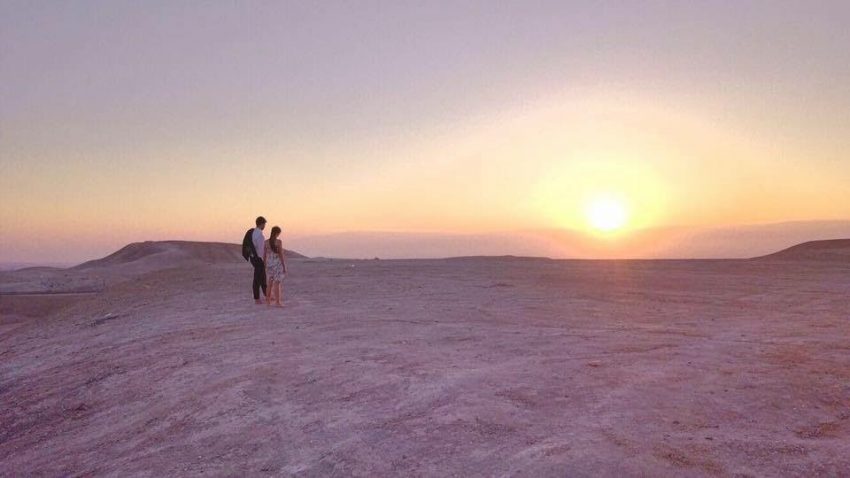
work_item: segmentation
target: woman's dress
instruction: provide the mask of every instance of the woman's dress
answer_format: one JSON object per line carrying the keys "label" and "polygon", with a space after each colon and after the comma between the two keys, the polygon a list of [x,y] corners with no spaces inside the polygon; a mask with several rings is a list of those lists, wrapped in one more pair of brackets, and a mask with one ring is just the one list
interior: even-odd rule
{"label": "woman's dress", "polygon": [[268,240],[266,246],[268,250],[268,259],[266,264],[266,269],[269,279],[275,281],[283,281],[285,271],[281,262],[281,255],[274,251],[268,243]]}

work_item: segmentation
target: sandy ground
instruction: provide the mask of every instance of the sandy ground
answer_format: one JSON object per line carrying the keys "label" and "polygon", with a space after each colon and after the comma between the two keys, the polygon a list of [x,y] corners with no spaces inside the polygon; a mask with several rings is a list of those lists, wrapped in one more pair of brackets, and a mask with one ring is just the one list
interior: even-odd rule
{"label": "sandy ground", "polygon": [[251,268],[244,263],[205,264],[123,278],[99,293],[55,296],[0,296],[0,476],[708,476],[848,476],[850,466],[850,264],[819,261],[670,261],[616,262],[479,259],[407,261],[337,261],[291,260],[285,310],[254,306],[250,297]]}

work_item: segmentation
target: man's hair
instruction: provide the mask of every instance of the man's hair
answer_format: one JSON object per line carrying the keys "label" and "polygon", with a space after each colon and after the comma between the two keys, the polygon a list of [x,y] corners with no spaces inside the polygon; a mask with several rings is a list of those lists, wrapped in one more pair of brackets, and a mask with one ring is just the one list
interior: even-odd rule
{"label": "man's hair", "polygon": [[260,217],[257,217],[255,222],[256,226],[259,226],[266,223],[267,222],[265,218],[262,216],[258,216]]}

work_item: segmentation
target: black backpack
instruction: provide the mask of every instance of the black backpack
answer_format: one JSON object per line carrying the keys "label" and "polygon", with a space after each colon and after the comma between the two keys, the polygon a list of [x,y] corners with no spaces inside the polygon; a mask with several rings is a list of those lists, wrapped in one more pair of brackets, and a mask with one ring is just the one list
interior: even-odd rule
{"label": "black backpack", "polygon": [[259,257],[255,248],[253,241],[253,232],[254,228],[250,228],[245,234],[243,238],[242,245],[242,255],[245,260],[250,262],[252,257]]}

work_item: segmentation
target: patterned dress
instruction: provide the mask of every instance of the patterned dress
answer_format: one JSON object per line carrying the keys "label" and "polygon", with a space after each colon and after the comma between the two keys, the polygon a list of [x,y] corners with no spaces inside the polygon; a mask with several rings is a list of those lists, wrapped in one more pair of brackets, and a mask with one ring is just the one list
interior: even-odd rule
{"label": "patterned dress", "polygon": [[273,250],[269,244],[267,240],[265,246],[268,251],[268,257],[265,265],[269,280],[279,281],[283,281],[285,271],[281,262],[281,256]]}

